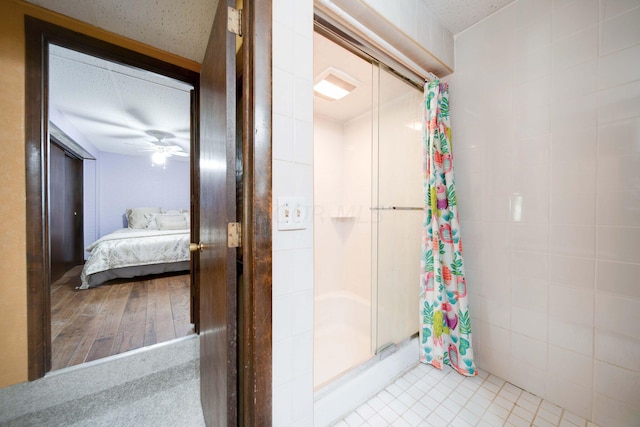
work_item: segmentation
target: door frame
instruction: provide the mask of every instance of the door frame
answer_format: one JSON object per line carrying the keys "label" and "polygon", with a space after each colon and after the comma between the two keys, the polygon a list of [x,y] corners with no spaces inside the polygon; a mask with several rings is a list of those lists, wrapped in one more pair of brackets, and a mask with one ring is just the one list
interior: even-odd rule
{"label": "door frame", "polygon": [[[243,120],[242,150],[243,154],[242,243],[243,276],[239,291],[240,305],[238,316],[238,375],[239,423],[243,425],[270,425],[272,417],[272,104],[272,0],[244,0],[243,21],[243,58],[244,62],[242,100],[247,119]],[[25,124],[27,259],[28,343],[28,379],[33,380],[43,377],[50,368],[50,313],[47,238],[48,233],[46,188],[48,184],[46,170],[48,123],[47,89],[48,81],[48,43],[54,42],[77,50],[164,74],[192,84],[196,95],[194,106],[198,107],[199,73],[127,49],[29,16],[25,16],[26,71],[25,76]],[[192,162],[192,183],[198,183],[197,162]],[[198,126],[199,111],[191,111]],[[198,137],[194,144],[197,150]]]}
{"label": "door frame", "polygon": [[[51,368],[51,344],[50,279],[49,275],[50,257],[48,244],[49,232],[48,209],[48,154],[49,116],[48,112],[49,44],[52,43],[90,55],[157,73],[191,84],[196,94],[199,93],[199,73],[54,24],[26,15],[25,20],[25,39],[26,61],[25,84],[25,144],[26,166],[27,279],[28,379],[33,380],[43,377]],[[199,116],[199,112],[191,110],[191,114]]]}
{"label": "door frame", "polygon": [[242,190],[242,253],[243,267],[242,280],[239,286],[238,360],[239,364],[238,387],[238,424],[244,426],[272,426],[272,0],[243,0],[243,46],[242,99],[244,119],[242,129],[243,181]]}

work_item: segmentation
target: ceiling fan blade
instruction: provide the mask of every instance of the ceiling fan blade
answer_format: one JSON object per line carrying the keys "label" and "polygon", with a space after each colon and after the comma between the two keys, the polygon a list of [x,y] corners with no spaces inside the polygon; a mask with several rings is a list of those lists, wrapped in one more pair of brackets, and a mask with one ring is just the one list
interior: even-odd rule
{"label": "ceiling fan blade", "polygon": [[116,139],[138,139],[142,137],[143,136],[138,135],[128,134],[103,134],[103,136]]}
{"label": "ceiling fan blade", "polygon": [[189,157],[189,154],[184,152],[170,152],[170,155],[175,156],[185,157]]}
{"label": "ceiling fan blade", "polygon": [[153,126],[154,125],[153,121],[149,120],[149,119],[144,112],[134,107],[130,107],[130,108],[125,109],[126,112],[140,123],[146,127],[148,128]]}
{"label": "ceiling fan blade", "polygon": [[81,119],[98,123],[115,126],[122,128],[133,129],[124,123],[95,116],[84,113],[66,109],[65,108],[64,113]]}

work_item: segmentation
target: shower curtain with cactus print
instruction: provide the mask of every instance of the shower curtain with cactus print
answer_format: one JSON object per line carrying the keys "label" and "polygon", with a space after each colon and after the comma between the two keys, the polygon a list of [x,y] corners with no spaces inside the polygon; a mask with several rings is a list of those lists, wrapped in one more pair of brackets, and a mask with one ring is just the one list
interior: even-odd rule
{"label": "shower curtain with cactus print", "polygon": [[421,347],[420,360],[442,370],[444,364],[450,365],[460,373],[469,376],[477,375],[473,355],[471,327],[463,259],[454,179],[453,158],[449,120],[448,84],[436,80],[425,83],[423,127],[423,163],[425,199],[422,244],[420,306],[420,337]]}

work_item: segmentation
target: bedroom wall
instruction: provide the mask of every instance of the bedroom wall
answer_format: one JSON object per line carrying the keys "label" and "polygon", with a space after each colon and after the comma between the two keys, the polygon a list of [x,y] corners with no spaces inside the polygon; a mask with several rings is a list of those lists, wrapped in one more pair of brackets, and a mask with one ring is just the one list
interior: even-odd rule
{"label": "bedroom wall", "polygon": [[102,152],[100,156],[98,172],[98,183],[100,190],[98,197],[99,238],[100,237],[124,226],[122,216],[127,208],[156,206],[166,209],[189,209],[190,203],[190,164],[187,158],[178,160],[175,157],[167,160],[166,169],[152,166],[150,156],[127,156],[110,153]]}
{"label": "bedroom wall", "polygon": [[25,171],[24,94],[25,88],[24,15],[28,14],[103,40],[194,70],[199,72],[199,64],[68,18],[18,0],[2,0],[0,4],[0,137],[2,144],[2,155],[0,161],[0,243],[0,338],[0,388],[27,380],[27,293],[26,224],[25,214],[26,204]]}

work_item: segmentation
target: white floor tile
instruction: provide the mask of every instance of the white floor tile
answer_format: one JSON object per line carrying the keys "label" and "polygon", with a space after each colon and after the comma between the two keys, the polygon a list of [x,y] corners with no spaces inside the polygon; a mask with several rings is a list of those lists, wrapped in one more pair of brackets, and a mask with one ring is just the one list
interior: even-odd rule
{"label": "white floor tile", "polygon": [[430,366],[420,364],[397,380],[335,425],[342,427],[370,426],[375,427],[404,427],[408,426],[431,427],[466,427],[470,426],[487,427],[509,426],[520,427],[599,427],[582,418],[484,371],[479,371],[479,376],[470,378],[463,377],[451,369],[441,371]]}

